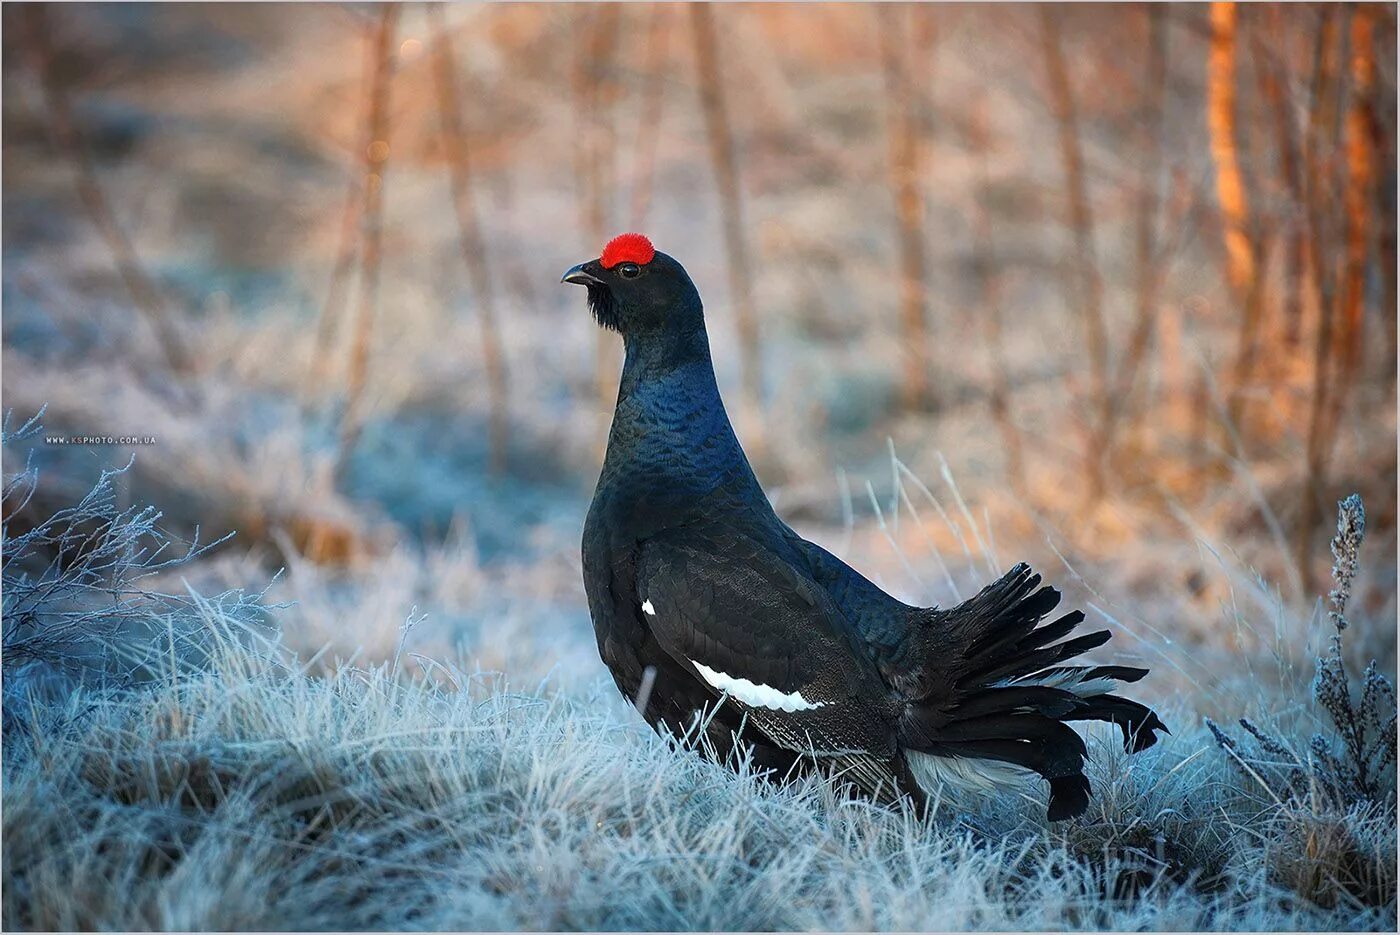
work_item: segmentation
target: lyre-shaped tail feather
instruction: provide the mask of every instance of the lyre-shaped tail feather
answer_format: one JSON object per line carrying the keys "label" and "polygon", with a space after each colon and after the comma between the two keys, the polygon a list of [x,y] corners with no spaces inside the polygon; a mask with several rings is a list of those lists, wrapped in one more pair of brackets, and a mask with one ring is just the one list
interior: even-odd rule
{"label": "lyre-shaped tail feather", "polygon": [[[983,770],[1004,778],[1006,769],[991,769],[997,764],[1009,764],[1041,775],[1050,784],[1049,816],[1053,821],[1083,813],[1091,790],[1082,770],[1086,752],[1083,740],[1066,722],[1098,719],[1119,725],[1128,751],[1144,750],[1156,741],[1156,732],[1168,730],[1155,713],[1140,703],[1110,693],[1119,683],[1140,680],[1148,670],[1123,666],[1066,665],[1062,664],[1109,641],[1107,629],[1067,639],[1085,617],[1077,610],[1041,624],[1059,603],[1060,594],[1022,563],[968,601],[946,611],[932,610],[928,625],[927,659],[920,681],[925,694],[907,705],[900,735],[916,775],[934,778]],[[956,771],[937,760],[960,760]]]}

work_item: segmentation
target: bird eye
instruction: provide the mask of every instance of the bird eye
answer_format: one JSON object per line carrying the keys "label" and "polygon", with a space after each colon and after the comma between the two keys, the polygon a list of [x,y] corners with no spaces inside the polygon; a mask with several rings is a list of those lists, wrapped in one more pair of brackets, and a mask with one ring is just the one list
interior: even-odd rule
{"label": "bird eye", "polygon": [[637,264],[631,262],[620,264],[618,268],[619,275],[627,279],[633,279],[638,277],[641,273],[641,267]]}

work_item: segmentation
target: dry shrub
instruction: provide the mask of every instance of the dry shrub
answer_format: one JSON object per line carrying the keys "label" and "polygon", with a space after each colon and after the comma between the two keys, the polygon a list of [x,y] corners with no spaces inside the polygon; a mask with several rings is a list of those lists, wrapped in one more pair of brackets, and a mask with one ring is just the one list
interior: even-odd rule
{"label": "dry shrub", "polygon": [[[208,651],[199,639],[191,638],[192,622],[207,612],[250,623],[261,618],[260,596],[234,590],[210,597],[161,591],[151,586],[155,576],[185,570],[232,535],[207,543],[183,542],[163,528],[161,511],[146,505],[122,506],[117,483],[131,467],[102,471],[94,486],[74,504],[60,508],[37,522],[16,525],[11,521],[29,505],[39,485],[39,473],[29,460],[23,469],[6,476],[0,501],[5,521],[0,536],[3,576],[3,667],[5,690],[5,731],[22,726],[23,694],[55,690],[75,679],[123,685],[147,676],[178,653]],[[0,432],[0,442],[7,446],[42,433],[41,412],[14,429],[8,412]]]}
{"label": "dry shrub", "polygon": [[1396,897],[1396,699],[1394,689],[1373,659],[1361,675],[1359,692],[1354,690],[1343,657],[1342,636],[1350,625],[1346,613],[1366,528],[1362,500],[1355,493],[1338,503],[1337,531],[1330,545],[1335,559],[1328,617],[1335,628],[1325,656],[1318,659],[1311,691],[1330,728],[1313,734],[1305,747],[1243,718],[1239,722],[1250,740],[1236,739],[1211,721],[1206,722],[1220,748],[1247,783],[1265,792],[1271,801],[1264,806],[1276,845],[1267,850],[1270,866],[1291,889],[1323,906],[1335,906],[1342,898],[1373,906],[1393,905]]}

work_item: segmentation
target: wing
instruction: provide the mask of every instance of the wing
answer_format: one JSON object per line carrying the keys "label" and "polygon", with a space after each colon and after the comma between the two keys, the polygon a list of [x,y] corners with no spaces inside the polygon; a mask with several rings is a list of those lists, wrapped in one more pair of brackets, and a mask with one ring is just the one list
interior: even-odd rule
{"label": "wing", "polygon": [[832,598],[849,624],[853,635],[877,661],[886,682],[898,690],[905,690],[904,681],[921,660],[922,638],[927,610],[903,603],[887,593],[843,561],[821,547],[802,538],[789,529],[789,540],[807,559],[814,579]]}
{"label": "wing", "polygon": [[636,601],[642,618],[663,650],[715,693],[740,706],[748,720],[784,749],[811,754],[836,765],[848,779],[878,797],[887,797],[896,786],[891,764],[897,753],[884,684],[874,666],[849,645],[840,612],[827,594],[796,564],[747,533],[718,521],[702,521],[662,532],[640,544]]}

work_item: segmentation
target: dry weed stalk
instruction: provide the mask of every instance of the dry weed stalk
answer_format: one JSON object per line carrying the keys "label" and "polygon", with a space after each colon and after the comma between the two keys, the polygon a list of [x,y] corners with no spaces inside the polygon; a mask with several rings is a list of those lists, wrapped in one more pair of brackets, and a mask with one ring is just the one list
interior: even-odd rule
{"label": "dry weed stalk", "polygon": [[1349,626],[1346,613],[1365,530],[1365,516],[1361,498],[1354,493],[1338,503],[1337,531],[1331,542],[1334,586],[1328,596],[1328,617],[1335,629],[1326,655],[1318,659],[1312,687],[1313,698],[1331,723],[1332,734],[1314,733],[1306,751],[1298,751],[1282,737],[1272,734],[1244,718],[1238,723],[1253,739],[1253,750],[1207,719],[1207,724],[1219,745],[1242,772],[1261,786],[1279,806],[1298,805],[1321,811],[1332,809],[1343,812],[1359,808],[1380,808],[1393,815],[1396,807],[1395,780],[1390,771],[1396,763],[1396,694],[1373,659],[1361,677],[1359,700],[1355,699],[1342,654],[1342,635]]}

